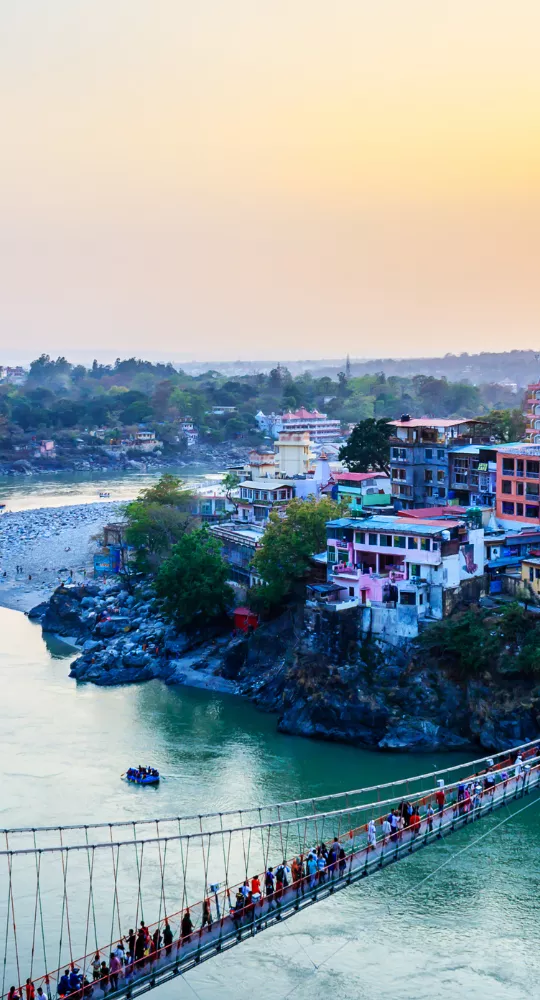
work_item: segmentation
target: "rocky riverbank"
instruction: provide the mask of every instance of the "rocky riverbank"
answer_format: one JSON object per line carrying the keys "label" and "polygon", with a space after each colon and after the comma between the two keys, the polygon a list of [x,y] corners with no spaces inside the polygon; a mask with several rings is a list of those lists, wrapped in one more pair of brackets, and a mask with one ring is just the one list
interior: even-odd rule
{"label": "rocky riverbank", "polygon": [[63,472],[123,472],[132,470],[147,471],[171,468],[177,470],[187,466],[202,465],[209,471],[221,471],[230,466],[247,461],[249,448],[231,443],[218,445],[207,445],[201,444],[182,452],[154,453],[142,453],[135,458],[126,454],[115,454],[103,448],[91,450],[64,449],[59,448],[54,458],[23,457],[15,453],[12,458],[3,457],[0,461],[0,475],[17,476],[38,476]]}
{"label": "rocky riverbank", "polygon": [[28,610],[38,602],[47,599],[53,589],[63,580],[84,581],[88,572],[92,569],[93,555],[96,549],[94,537],[100,534],[104,524],[122,519],[124,505],[118,501],[103,501],[99,502],[3,513],[0,519],[0,604],[22,610]]}
{"label": "rocky riverbank", "polygon": [[131,683],[157,678],[168,684],[186,684],[239,694],[251,699],[261,710],[276,713],[278,729],[288,733],[390,751],[422,751],[479,748],[495,750],[536,737],[540,731],[540,686],[526,680],[484,676],[467,681],[457,679],[435,665],[423,661],[416,647],[405,645],[398,650],[354,637],[344,621],[323,614],[315,632],[310,614],[302,607],[295,607],[273,622],[264,625],[249,637],[234,637],[228,624],[210,634],[180,635],[160,617],[150,589],[130,595],[117,581],[104,587],[92,581],[83,586],[60,587],[49,601],[31,613],[47,631],[76,638],[83,648],[70,673],[78,680],[104,685]]}

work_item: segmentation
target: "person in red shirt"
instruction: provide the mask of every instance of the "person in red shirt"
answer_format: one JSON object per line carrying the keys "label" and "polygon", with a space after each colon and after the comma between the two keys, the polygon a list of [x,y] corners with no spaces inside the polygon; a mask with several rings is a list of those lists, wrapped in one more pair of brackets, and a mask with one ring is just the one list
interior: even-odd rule
{"label": "person in red shirt", "polygon": [[438,807],[439,814],[442,814],[444,810],[445,800],[445,794],[444,789],[440,788],[436,793],[435,797]]}
{"label": "person in red shirt", "polygon": [[33,984],[30,978],[27,978],[25,986],[26,1000],[34,1000],[35,996],[35,989]]}
{"label": "person in red shirt", "polygon": [[410,827],[412,831],[413,836],[416,837],[420,831],[421,825],[421,818],[417,808],[415,808],[411,817],[410,822]]}

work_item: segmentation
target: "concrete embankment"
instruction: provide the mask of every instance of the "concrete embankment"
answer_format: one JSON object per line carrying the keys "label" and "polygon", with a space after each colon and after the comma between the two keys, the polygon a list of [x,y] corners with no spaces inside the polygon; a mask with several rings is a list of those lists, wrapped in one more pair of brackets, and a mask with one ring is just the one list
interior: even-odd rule
{"label": "concrete embankment", "polygon": [[4,513],[0,518],[0,605],[24,611],[47,599],[58,584],[67,579],[71,573],[74,580],[82,581],[91,570],[94,553],[96,549],[95,536],[100,534],[105,524],[122,519],[124,504],[117,502],[100,502]]}

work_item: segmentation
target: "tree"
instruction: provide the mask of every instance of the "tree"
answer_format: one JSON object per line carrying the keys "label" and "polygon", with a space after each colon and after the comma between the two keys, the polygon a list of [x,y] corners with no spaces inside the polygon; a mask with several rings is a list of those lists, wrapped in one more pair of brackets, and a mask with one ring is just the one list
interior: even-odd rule
{"label": "tree", "polygon": [[128,525],[126,533],[128,543],[136,549],[136,567],[143,572],[155,572],[175,544],[198,523],[194,510],[195,502],[193,493],[187,489],[179,478],[170,474],[164,474],[156,484],[142,491],[136,500],[127,505],[126,514]]}
{"label": "tree", "polygon": [[173,547],[170,554],[160,567],[155,583],[156,594],[162,600],[165,614],[173,621],[177,628],[205,625],[212,620],[225,614],[234,600],[233,590],[227,582],[228,568],[221,556],[219,543],[209,533],[207,528],[203,527],[180,539]]}
{"label": "tree", "polygon": [[281,604],[298,582],[303,581],[308,570],[313,555],[326,549],[326,522],[339,516],[339,506],[327,496],[320,499],[294,499],[287,506],[285,519],[275,512],[271,512],[269,524],[264,534],[261,548],[256,553],[254,559],[254,570],[264,583],[251,589],[250,601],[262,610]]}
{"label": "tree", "polygon": [[237,473],[230,471],[223,477],[222,484],[225,490],[225,495],[230,504],[232,503],[236,513],[238,510],[238,503],[236,497],[233,496],[233,491],[237,489],[241,481],[241,480]]}
{"label": "tree", "polygon": [[507,409],[503,410],[492,410],[484,419],[489,424],[493,435],[497,438],[499,442],[512,442],[521,440],[524,435],[526,425],[526,421],[522,412],[518,409]]}
{"label": "tree", "polygon": [[354,428],[346,443],[339,451],[339,459],[343,461],[351,472],[379,471],[389,473],[389,440],[393,429],[386,418],[368,418],[359,422]]}

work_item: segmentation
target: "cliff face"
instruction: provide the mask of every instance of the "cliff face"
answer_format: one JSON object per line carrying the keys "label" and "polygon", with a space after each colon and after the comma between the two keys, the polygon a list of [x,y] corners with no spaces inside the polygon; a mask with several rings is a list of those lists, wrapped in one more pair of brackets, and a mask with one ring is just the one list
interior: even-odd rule
{"label": "cliff face", "polygon": [[243,646],[243,663],[235,669],[240,689],[263,709],[279,712],[278,728],[284,732],[389,750],[464,749],[478,745],[493,750],[536,737],[540,731],[540,686],[515,678],[504,681],[487,675],[473,681],[460,681],[436,665],[423,661],[415,647],[405,644],[398,649],[363,639],[358,633],[355,613],[300,610],[258,630]]}
{"label": "cliff face", "polygon": [[460,680],[420,653],[415,645],[387,646],[362,636],[355,610],[334,612],[327,608],[295,607],[247,637],[231,637],[230,625],[195,635],[180,635],[158,616],[150,591],[130,596],[116,581],[104,587],[92,582],[83,587],[59,588],[47,604],[41,605],[30,614],[41,621],[45,630],[77,638],[83,649],[72,665],[71,677],[101,685],[132,683],[157,678],[169,684],[184,684],[245,695],[261,709],[278,714],[278,728],[284,732],[385,750],[466,749],[479,746],[494,751],[540,735],[540,684],[517,675],[482,674],[471,680]]}

